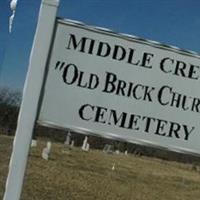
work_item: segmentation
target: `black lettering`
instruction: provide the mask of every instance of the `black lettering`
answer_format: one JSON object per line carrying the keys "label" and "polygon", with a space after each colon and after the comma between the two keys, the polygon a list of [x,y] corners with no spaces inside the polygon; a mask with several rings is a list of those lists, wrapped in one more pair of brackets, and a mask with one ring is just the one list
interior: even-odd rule
{"label": "black lettering", "polygon": [[157,121],[157,128],[155,134],[162,136],[165,136],[166,134],[167,133],[163,132],[165,125],[167,125],[168,122],[164,120],[157,119],[158,123]]}
{"label": "black lettering", "polygon": [[170,94],[172,90],[172,88],[168,86],[162,86],[159,91],[158,94],[158,100],[161,105],[165,106],[169,104],[169,101],[165,102],[163,100],[163,98],[162,100],[164,90],[166,89],[170,90],[169,91]]}
{"label": "black lettering", "polygon": [[73,48],[75,51],[78,47],[79,45],[80,47],[79,51],[81,52],[85,52],[85,48],[86,40],[89,38],[83,37],[79,40],[79,42],[76,41],[76,38],[74,34],[69,34],[70,36],[69,42],[67,47],[65,48],[69,49]]}
{"label": "black lettering", "polygon": [[189,71],[188,78],[195,79],[197,80],[199,77],[200,76],[192,76],[196,74],[196,69],[195,71],[196,67],[199,71],[200,66],[192,65],[191,64]]}
{"label": "black lettering", "polygon": [[178,108],[180,106],[181,98],[181,94],[174,92],[172,92],[172,98],[170,106],[176,106]]}
{"label": "black lettering", "polygon": [[200,110],[199,109],[200,103],[200,99],[196,98],[195,99],[194,97],[193,102],[191,110],[194,112],[199,112]]}
{"label": "black lettering", "polygon": [[153,90],[154,92],[155,88],[153,87],[145,86],[145,90],[144,99],[142,100],[147,100],[151,102],[152,102],[151,94]]}
{"label": "black lettering", "polygon": [[[140,130],[139,129],[138,125],[137,127],[138,119],[141,119],[141,116],[132,114],[130,116],[128,129]],[[133,129],[133,124],[135,126]]]}
{"label": "black lettering", "polygon": [[151,58],[153,58],[154,55],[150,53],[144,52],[142,62],[140,66],[148,68],[152,68],[152,65],[147,65],[150,64]]}
{"label": "black lettering", "polygon": [[187,140],[188,140],[189,136],[195,128],[196,127],[192,127],[191,130],[188,130],[188,127],[185,125],[183,125],[184,131],[185,131],[185,135],[184,139]]}
{"label": "black lettering", "polygon": [[[114,46],[113,57],[112,58],[116,60],[120,60],[119,61],[124,59],[126,55],[126,51],[122,46],[116,45]],[[121,56],[119,56],[119,50],[121,50]]]}
{"label": "black lettering", "polygon": [[120,127],[124,128],[125,126],[126,119],[127,117],[127,113],[123,112],[122,112],[118,118],[117,114],[115,110],[110,110],[110,113],[108,123],[110,125],[112,125],[111,120],[112,118],[113,120],[114,125],[116,125],[120,122],[121,122],[119,126]]}
{"label": "black lettering", "polygon": [[120,92],[122,96],[125,96],[125,91],[124,90],[126,87],[126,82],[122,80],[119,80],[116,92],[117,95],[120,95]]}
{"label": "black lettering", "polygon": [[87,83],[83,84],[83,76],[84,72],[82,71],[80,71],[78,82],[77,86],[84,88],[88,87],[87,86]]}
{"label": "black lettering", "polygon": [[84,120],[88,121],[92,119],[92,117],[87,118],[85,117],[84,116],[84,111],[87,107],[91,109],[93,112],[94,110],[94,106],[93,106],[89,104],[85,104],[84,106],[83,104],[79,110],[79,115],[82,120]]}
{"label": "black lettering", "polygon": [[[67,84],[70,85],[74,83],[78,77],[78,70],[76,66],[77,65],[72,64],[68,64],[64,69],[62,77],[63,77],[63,81]],[[70,78],[67,78],[69,68],[71,68],[73,70],[73,74],[69,77],[71,77],[71,80],[68,79]]]}
{"label": "black lettering", "polygon": [[160,68],[163,72],[168,73],[172,72],[172,70],[168,70],[164,67],[169,67],[165,65],[168,60],[172,65],[174,62],[174,60],[169,58],[165,58],[163,59],[162,59],[160,64]]}
{"label": "black lettering", "polygon": [[103,92],[110,93],[114,92],[115,91],[115,87],[114,82],[116,82],[117,78],[116,74],[108,72],[106,72],[106,78],[105,87],[103,91]]}
{"label": "black lettering", "polygon": [[130,64],[137,65],[139,64],[140,60],[139,60],[134,63],[133,60],[135,49],[133,49],[129,48],[130,51],[129,52],[128,61],[126,61]]}
{"label": "black lettering", "polygon": [[88,51],[89,54],[93,54],[94,44],[95,44],[95,40],[91,40]]}
{"label": "black lettering", "polygon": [[188,110],[189,108],[190,107],[186,107],[187,101],[187,96],[185,95],[183,95],[182,102],[182,107],[184,111]]}
{"label": "black lettering", "polygon": [[142,96],[138,97],[137,95],[136,97],[136,91],[140,86],[143,90],[144,88],[144,86],[140,84],[138,84],[134,87],[133,92],[133,97],[138,100],[142,99]]}
{"label": "black lettering", "polygon": [[184,71],[186,68],[186,64],[185,63],[181,61],[177,61],[176,66],[174,73],[175,75],[179,76],[180,75],[184,77],[186,76]]}
{"label": "black lettering", "polygon": [[91,74],[90,76],[88,89],[93,89],[97,88],[97,87],[99,84],[99,77],[95,74]]}
{"label": "black lettering", "polygon": [[146,119],[145,131],[144,129],[144,131],[148,133],[149,133],[149,130],[152,119],[154,121],[157,119],[145,116],[142,118],[142,120]]}
{"label": "black lettering", "polygon": [[[102,42],[100,42],[98,48],[97,55],[102,57],[106,57],[110,54],[111,48],[108,43]],[[103,51],[104,49],[104,53]]]}
{"label": "black lettering", "polygon": [[168,137],[173,137],[173,133],[174,134],[176,138],[180,138],[179,133],[178,133],[181,128],[181,124],[180,126],[179,124],[174,122],[169,122],[171,123]]}
{"label": "black lettering", "polygon": [[96,115],[94,121],[95,122],[104,123],[102,124],[106,123],[106,120],[104,120],[104,115],[107,110],[108,109],[103,107],[97,106]]}
{"label": "black lettering", "polygon": [[128,92],[127,93],[127,97],[130,97],[132,91],[133,85],[133,83],[131,82],[129,82]]}

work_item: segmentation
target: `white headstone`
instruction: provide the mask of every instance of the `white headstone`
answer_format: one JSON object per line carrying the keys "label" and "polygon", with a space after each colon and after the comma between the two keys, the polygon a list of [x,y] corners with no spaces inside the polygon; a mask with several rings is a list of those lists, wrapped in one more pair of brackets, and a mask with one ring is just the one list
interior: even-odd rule
{"label": "white headstone", "polygon": [[47,143],[47,148],[49,153],[50,153],[52,144],[49,140]]}
{"label": "white headstone", "polygon": [[64,144],[68,146],[69,145],[70,145],[71,138],[71,134],[72,133],[68,132],[66,138],[66,140]]}
{"label": "white headstone", "polygon": [[42,152],[42,157],[43,159],[48,160],[49,156],[48,149],[45,147]]}
{"label": "white headstone", "polygon": [[72,140],[70,146],[70,147],[74,147],[74,140]]}
{"label": "white headstone", "polygon": [[31,147],[37,147],[37,140],[33,139],[31,143]]}
{"label": "white headstone", "polygon": [[118,155],[121,153],[119,152],[121,151],[117,150],[114,152]]}
{"label": "white headstone", "polygon": [[125,154],[126,155],[128,155],[128,151],[126,149]]}
{"label": "white headstone", "polygon": [[104,147],[103,152],[108,153],[108,154],[113,153],[113,146],[109,144],[106,144]]}
{"label": "white headstone", "polygon": [[49,158],[49,156],[51,149],[51,142],[47,142],[47,146],[43,149],[42,154],[42,158],[46,160],[50,159]]}
{"label": "white headstone", "polygon": [[88,142],[86,145],[85,151],[89,151],[90,146]]}
{"label": "white headstone", "polygon": [[82,145],[82,150],[84,150],[85,151],[87,147],[87,145],[88,137],[86,135]]}
{"label": "white headstone", "polygon": [[112,171],[116,170],[115,169],[115,163],[113,163],[112,167]]}

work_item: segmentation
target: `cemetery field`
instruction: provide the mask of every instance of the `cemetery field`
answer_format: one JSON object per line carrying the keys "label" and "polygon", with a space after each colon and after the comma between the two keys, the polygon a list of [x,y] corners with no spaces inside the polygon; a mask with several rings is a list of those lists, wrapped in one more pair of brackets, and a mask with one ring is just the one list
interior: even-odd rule
{"label": "cemetery field", "polygon": [[[83,152],[80,148],[76,147],[70,150],[66,148],[60,143],[53,143],[49,161],[41,159],[41,153],[46,144],[44,141],[40,140],[37,148],[31,148],[22,196],[22,200],[197,200],[200,196],[200,173],[197,167],[188,164],[166,161],[158,159],[146,157],[139,157],[132,155],[124,155],[106,154],[98,150],[91,150],[88,152]],[[12,146],[12,138],[0,135],[0,198],[2,200],[8,166],[9,158]]]}

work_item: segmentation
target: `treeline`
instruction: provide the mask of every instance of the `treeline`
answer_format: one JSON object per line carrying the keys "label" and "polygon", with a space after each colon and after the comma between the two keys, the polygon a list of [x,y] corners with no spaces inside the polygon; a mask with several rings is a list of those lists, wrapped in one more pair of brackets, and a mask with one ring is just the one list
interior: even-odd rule
{"label": "treeline", "polygon": [[0,132],[2,133],[11,135],[14,134],[16,128],[17,120],[19,109],[20,104],[21,100],[21,92],[12,90],[8,88],[5,87],[3,88],[0,87]]}

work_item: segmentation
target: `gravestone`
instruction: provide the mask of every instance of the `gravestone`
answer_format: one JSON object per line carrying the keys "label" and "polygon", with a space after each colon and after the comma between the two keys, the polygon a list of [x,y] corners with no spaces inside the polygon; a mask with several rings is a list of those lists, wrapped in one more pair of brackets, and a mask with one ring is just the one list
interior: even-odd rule
{"label": "gravestone", "polygon": [[31,147],[37,147],[37,140],[33,139],[31,143]]}
{"label": "gravestone", "polygon": [[88,136],[85,136],[85,138],[83,142],[82,149],[84,151],[89,151],[89,145],[88,140]]}
{"label": "gravestone", "polygon": [[121,151],[117,150],[114,152],[118,155],[121,153],[119,152]]}
{"label": "gravestone", "polygon": [[85,151],[89,151],[90,146],[89,143],[87,143],[85,149]]}
{"label": "gravestone", "polygon": [[72,149],[74,146],[74,140],[72,140],[70,146]]}
{"label": "gravestone", "polygon": [[115,169],[115,163],[113,163],[112,167],[112,171],[116,170]]}
{"label": "gravestone", "polygon": [[71,141],[71,135],[70,131],[68,131],[65,142],[64,141],[64,145],[69,146]]}
{"label": "gravestone", "polygon": [[104,146],[103,152],[106,153],[110,154],[113,153],[113,149],[114,149],[113,145],[107,144]]}
{"label": "gravestone", "polygon": [[42,154],[42,158],[46,160],[48,160],[49,159],[49,155],[51,151],[51,145],[52,145],[50,141],[48,141],[47,144],[47,146],[43,149]]}

